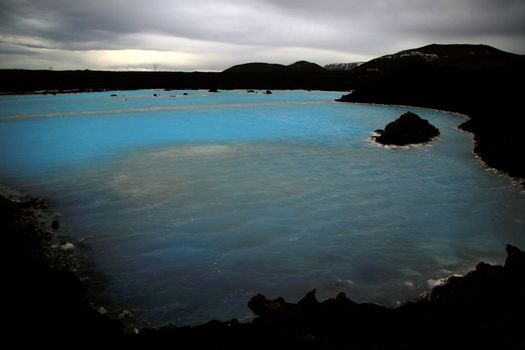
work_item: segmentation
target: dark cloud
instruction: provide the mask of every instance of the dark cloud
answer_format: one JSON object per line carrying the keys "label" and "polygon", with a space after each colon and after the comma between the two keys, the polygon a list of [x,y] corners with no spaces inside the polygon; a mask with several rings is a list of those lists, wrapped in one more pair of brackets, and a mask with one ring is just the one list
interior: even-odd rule
{"label": "dark cloud", "polygon": [[64,50],[105,50],[134,49],[199,53],[235,54],[232,60],[242,60],[244,46],[247,57],[254,47],[281,51],[285,48],[302,48],[318,54],[331,52],[346,53],[349,58],[361,55],[376,56],[411,47],[437,42],[456,42],[486,43],[512,52],[525,53],[525,0],[357,0],[351,1],[329,0],[205,0],[195,1],[159,0],[155,1],[135,0],[3,0],[0,15],[0,41],[29,48],[41,47]]}
{"label": "dark cloud", "polygon": [[29,48],[23,46],[8,44],[10,43],[2,42],[0,40],[0,55],[24,55],[28,56],[35,55],[35,52]]}

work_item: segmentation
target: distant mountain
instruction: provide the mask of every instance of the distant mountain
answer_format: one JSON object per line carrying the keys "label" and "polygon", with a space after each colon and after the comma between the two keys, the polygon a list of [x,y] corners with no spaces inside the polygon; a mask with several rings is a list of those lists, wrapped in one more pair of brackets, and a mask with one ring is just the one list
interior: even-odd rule
{"label": "distant mountain", "polygon": [[231,67],[223,71],[223,73],[244,73],[265,72],[281,72],[285,70],[287,66],[280,64],[273,64],[267,63],[255,62],[253,63],[249,63],[237,65]]}
{"label": "distant mountain", "polygon": [[289,65],[262,63],[259,62],[242,64],[233,66],[223,71],[223,73],[258,73],[291,72],[323,72],[326,70],[324,68],[317,64],[305,61],[299,61]]}
{"label": "distant mountain", "polygon": [[290,71],[311,72],[325,72],[325,69],[321,66],[317,64],[306,61],[299,61],[294,63],[287,66],[286,65],[286,70]]}
{"label": "distant mountain", "polygon": [[360,65],[364,63],[362,62],[354,62],[352,63],[335,63],[329,64],[324,66],[324,69],[330,71],[349,71],[359,66]]}
{"label": "distant mountain", "polygon": [[432,44],[423,47],[401,51],[394,54],[382,56],[367,62],[356,68],[355,72],[383,73],[383,74],[392,72],[413,64],[429,64],[442,67],[469,69],[481,69],[505,67],[519,59],[519,55],[505,52],[486,45],[480,45],[458,44],[448,45]]}

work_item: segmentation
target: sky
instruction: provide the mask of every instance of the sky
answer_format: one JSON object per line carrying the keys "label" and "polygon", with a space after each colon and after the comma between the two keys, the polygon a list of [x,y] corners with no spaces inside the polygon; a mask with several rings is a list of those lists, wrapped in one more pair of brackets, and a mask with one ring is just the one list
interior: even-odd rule
{"label": "sky", "polygon": [[264,0],[0,0],[0,68],[47,69],[61,70],[78,69],[105,70],[220,71],[236,64],[251,62],[263,62],[289,64],[302,59],[320,64],[366,61],[384,55],[433,43],[447,44],[454,43],[487,44],[508,52],[525,54],[525,0]]}

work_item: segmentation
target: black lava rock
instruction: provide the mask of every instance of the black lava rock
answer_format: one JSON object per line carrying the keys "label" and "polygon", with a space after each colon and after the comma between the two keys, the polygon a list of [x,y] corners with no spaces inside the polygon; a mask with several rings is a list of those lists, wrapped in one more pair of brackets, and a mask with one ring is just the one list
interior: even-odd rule
{"label": "black lava rock", "polygon": [[378,135],[374,137],[376,142],[386,145],[402,145],[423,143],[431,140],[440,134],[439,130],[428,122],[428,121],[411,112],[407,112],[394,121],[388,124],[385,128],[385,130],[375,130]]}

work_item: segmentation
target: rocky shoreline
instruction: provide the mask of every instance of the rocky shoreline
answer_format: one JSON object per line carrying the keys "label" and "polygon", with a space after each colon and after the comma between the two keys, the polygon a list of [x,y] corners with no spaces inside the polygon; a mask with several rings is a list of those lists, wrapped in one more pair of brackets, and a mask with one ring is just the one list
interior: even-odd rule
{"label": "rocky shoreline", "polygon": [[525,141],[524,132],[525,120],[522,116],[525,105],[524,99],[519,96],[520,92],[517,88],[525,78],[522,64],[515,62],[504,66],[470,69],[461,69],[457,67],[431,64],[409,65],[384,76],[370,84],[340,98],[338,102],[369,103],[410,106],[456,112],[468,116],[469,120],[461,124],[459,128],[474,135],[474,151],[489,167],[499,170],[520,181],[525,186],[525,150]]}
{"label": "rocky shoreline", "polygon": [[71,243],[62,244],[54,232],[57,228],[57,220],[46,211],[47,205],[40,199],[21,195],[13,191],[4,191],[0,194],[1,224],[4,229],[10,280],[7,285],[8,297],[8,349],[30,348],[48,345],[54,347],[77,347],[86,348],[96,344],[103,338],[112,343],[117,343],[121,339],[123,327],[120,322],[111,320],[95,310],[86,296],[86,287],[73,272],[67,251],[71,249]]}
{"label": "rocky shoreline", "polygon": [[408,302],[397,308],[390,308],[368,303],[357,304],[342,293],[333,298],[319,303],[313,290],[297,303],[290,303],[281,298],[269,301],[264,295],[256,295],[247,304],[257,316],[252,322],[242,323],[234,319],[226,322],[213,321],[196,327],[178,327],[170,325],[157,329],[144,329],[128,332],[121,321],[112,319],[94,308],[86,293],[86,287],[72,271],[67,260],[67,243],[60,242],[55,233],[59,225],[54,217],[46,212],[46,203],[39,199],[4,191],[0,196],[1,220],[7,236],[7,261],[12,264],[8,272],[13,281],[7,284],[8,296],[8,348],[19,349],[50,346],[54,348],[93,348],[97,346],[113,346],[129,348],[238,349],[281,349],[288,348],[325,349],[433,349],[452,348],[475,349],[481,348],[516,349],[525,347],[525,298],[525,253],[512,246],[507,246],[507,258],[503,267],[479,263],[475,270],[462,277],[450,277],[445,284],[436,287],[420,300]]}

